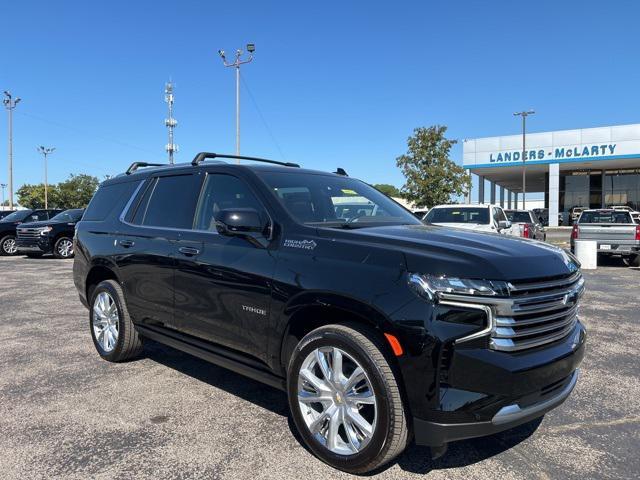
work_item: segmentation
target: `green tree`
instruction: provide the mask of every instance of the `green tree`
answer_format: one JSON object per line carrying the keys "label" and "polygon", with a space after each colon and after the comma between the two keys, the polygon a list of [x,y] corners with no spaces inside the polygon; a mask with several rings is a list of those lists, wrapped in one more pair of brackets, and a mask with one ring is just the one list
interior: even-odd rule
{"label": "green tree", "polygon": [[99,179],[94,176],[83,174],[76,175],[72,174],[67,181],[61,182],[57,185],[58,201],[60,208],[85,208],[88,204],[99,185]]}
{"label": "green tree", "polygon": [[408,138],[408,149],[407,153],[397,158],[397,166],[400,167],[407,181],[401,190],[405,198],[411,201],[419,207],[427,207],[450,202],[452,196],[461,196],[466,194],[471,187],[471,179],[469,174],[460,166],[450,159],[450,150],[457,140],[445,138],[446,126],[435,125],[437,126],[415,128],[413,136]]}
{"label": "green tree", "polygon": [[[48,185],[48,208],[55,208],[64,209],[73,208],[83,208],[87,206],[99,184],[99,179],[93,176],[84,174],[72,175],[68,179],[57,184]],[[24,184],[16,192],[18,203],[24,207],[33,209],[44,208],[45,204],[44,199],[44,184]]]}
{"label": "green tree", "polygon": [[390,197],[402,197],[403,195],[401,191],[396,187],[394,185],[388,184],[373,184],[372,186],[381,192]]}

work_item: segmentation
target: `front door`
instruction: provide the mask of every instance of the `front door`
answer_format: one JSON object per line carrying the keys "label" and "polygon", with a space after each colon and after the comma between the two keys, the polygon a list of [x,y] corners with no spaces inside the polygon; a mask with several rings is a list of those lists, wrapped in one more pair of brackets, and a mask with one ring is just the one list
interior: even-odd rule
{"label": "front door", "polygon": [[193,231],[182,232],[175,248],[176,267],[175,282],[175,320],[181,330],[205,340],[230,348],[266,361],[268,324],[271,292],[271,280],[276,261],[274,251],[270,249],[268,241],[256,242],[245,238],[226,236],[218,233],[215,223],[220,210],[240,208],[252,208],[259,211],[267,224],[268,220],[267,212],[245,180],[229,174],[210,172],[206,176],[195,218]]}

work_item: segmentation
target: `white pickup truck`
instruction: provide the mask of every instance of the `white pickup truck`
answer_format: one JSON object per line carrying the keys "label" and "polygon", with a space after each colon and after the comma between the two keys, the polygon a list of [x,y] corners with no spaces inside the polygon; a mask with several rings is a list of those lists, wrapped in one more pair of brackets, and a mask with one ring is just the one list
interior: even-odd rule
{"label": "white pickup truck", "polygon": [[487,204],[473,205],[457,204],[455,205],[441,205],[435,206],[427,213],[423,219],[424,223],[459,228],[482,232],[488,232],[510,234],[512,226],[503,209],[497,205]]}
{"label": "white pickup truck", "polygon": [[583,211],[577,221],[573,226],[571,237],[571,247],[573,252],[576,240],[593,240],[597,242],[597,251],[599,255],[614,256],[622,257],[623,261],[629,266],[640,267],[640,225],[636,224],[629,211],[609,209],[592,209]]}

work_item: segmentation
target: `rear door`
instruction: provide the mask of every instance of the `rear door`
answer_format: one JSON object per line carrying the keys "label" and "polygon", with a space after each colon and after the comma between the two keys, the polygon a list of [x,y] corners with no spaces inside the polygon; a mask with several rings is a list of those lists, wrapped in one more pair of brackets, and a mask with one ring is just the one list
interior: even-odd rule
{"label": "rear door", "polygon": [[195,218],[193,230],[182,232],[175,248],[176,266],[175,289],[175,308],[176,324],[187,333],[202,339],[258,358],[266,361],[267,335],[271,294],[271,281],[276,262],[275,253],[264,238],[264,243],[219,234],[215,225],[218,214],[224,209],[251,208],[257,210],[267,225],[269,216],[258,195],[247,180],[236,175],[210,170],[205,179]]}
{"label": "rear door", "polygon": [[134,322],[171,328],[175,328],[173,310],[174,288],[175,246],[181,231],[191,228],[202,176],[197,172],[177,173],[152,176],[145,184],[130,208],[126,213],[116,238],[116,260],[121,276],[129,310]]}

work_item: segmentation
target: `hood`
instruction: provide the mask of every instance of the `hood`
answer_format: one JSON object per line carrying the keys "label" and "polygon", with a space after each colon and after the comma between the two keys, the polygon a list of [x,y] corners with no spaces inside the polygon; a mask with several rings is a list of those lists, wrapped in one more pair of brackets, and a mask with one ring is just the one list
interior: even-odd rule
{"label": "hood", "polygon": [[478,279],[502,280],[507,281],[534,279],[564,275],[574,272],[578,266],[570,256],[561,249],[539,241],[490,233],[477,233],[472,231],[431,225],[405,225],[366,228],[350,230],[341,230],[319,229],[319,235],[367,243],[375,246],[398,249],[405,255],[407,268],[410,272]]}
{"label": "hood", "polygon": [[69,223],[70,222],[58,221],[46,220],[44,221],[22,223],[18,225],[17,226],[18,229],[23,228],[39,228],[43,227]]}

